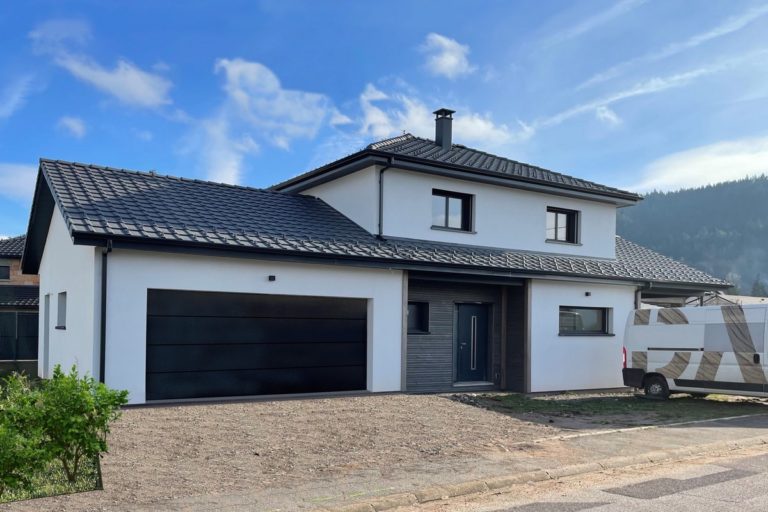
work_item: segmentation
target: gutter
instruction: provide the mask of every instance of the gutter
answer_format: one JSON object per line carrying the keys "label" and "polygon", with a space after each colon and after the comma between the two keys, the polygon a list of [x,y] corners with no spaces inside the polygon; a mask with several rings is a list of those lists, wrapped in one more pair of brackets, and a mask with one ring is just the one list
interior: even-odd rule
{"label": "gutter", "polygon": [[105,383],[105,367],[106,345],[106,326],[107,298],[108,254],[112,252],[113,244],[112,239],[107,239],[106,246],[102,251],[101,278],[101,308],[100,331],[99,375],[99,383]]}
{"label": "gutter", "polygon": [[379,240],[383,240],[383,226],[384,204],[383,177],[385,171],[391,168],[394,164],[394,157],[389,157],[388,162],[379,172],[378,179],[378,232],[377,237]]}

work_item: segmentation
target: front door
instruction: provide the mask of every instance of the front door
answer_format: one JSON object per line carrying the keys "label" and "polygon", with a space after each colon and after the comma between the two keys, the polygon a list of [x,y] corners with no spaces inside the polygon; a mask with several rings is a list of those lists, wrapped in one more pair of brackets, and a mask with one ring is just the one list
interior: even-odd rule
{"label": "front door", "polygon": [[489,309],[487,305],[479,304],[458,304],[457,339],[457,373],[456,380],[460,382],[474,382],[487,381],[488,352],[489,338]]}

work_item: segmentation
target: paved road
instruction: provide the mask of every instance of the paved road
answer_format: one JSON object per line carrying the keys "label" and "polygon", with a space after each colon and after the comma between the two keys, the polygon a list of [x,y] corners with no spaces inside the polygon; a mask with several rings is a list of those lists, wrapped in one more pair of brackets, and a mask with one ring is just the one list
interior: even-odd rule
{"label": "paved road", "polygon": [[573,479],[522,486],[508,492],[422,506],[418,511],[487,512],[619,512],[632,511],[717,512],[721,511],[768,512],[768,450],[763,448],[740,452],[724,457],[698,459],[682,463],[667,464],[653,468],[622,470],[600,473]]}

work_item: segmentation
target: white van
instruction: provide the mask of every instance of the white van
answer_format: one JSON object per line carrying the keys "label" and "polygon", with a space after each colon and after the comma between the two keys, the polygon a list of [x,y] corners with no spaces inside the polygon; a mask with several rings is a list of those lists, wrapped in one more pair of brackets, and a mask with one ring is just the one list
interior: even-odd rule
{"label": "white van", "polygon": [[623,379],[626,386],[644,389],[646,395],[653,398],[667,398],[670,393],[683,392],[703,395],[713,393],[768,397],[768,386],[765,343],[768,305],[743,305],[648,309],[636,310],[629,314],[624,337],[624,358]]}

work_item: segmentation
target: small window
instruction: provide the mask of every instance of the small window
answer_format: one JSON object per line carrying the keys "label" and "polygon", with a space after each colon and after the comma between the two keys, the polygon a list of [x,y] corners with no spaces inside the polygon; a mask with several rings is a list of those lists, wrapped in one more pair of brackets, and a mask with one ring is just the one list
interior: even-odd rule
{"label": "small window", "polygon": [[472,227],[471,210],[472,212],[472,196],[470,195],[434,189],[432,199],[432,222],[433,228],[458,230],[463,231],[471,231]]}
{"label": "small window", "polygon": [[10,278],[10,266],[4,265],[0,265],[0,280],[9,280]]}
{"label": "small window", "polygon": [[66,329],[66,321],[67,299],[67,292],[62,292],[58,294],[57,323],[55,329]]}
{"label": "small window", "polygon": [[576,211],[549,207],[547,210],[547,240],[569,243],[578,243],[578,212]]}
{"label": "small window", "polygon": [[426,302],[408,302],[407,321],[407,329],[409,334],[425,334],[429,332],[429,304]]}
{"label": "small window", "polygon": [[609,324],[610,312],[610,308],[577,307],[561,306],[559,312],[559,331],[560,335],[605,335],[611,333]]}

